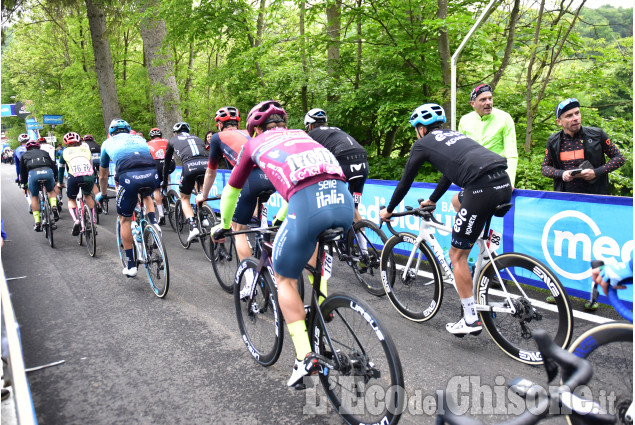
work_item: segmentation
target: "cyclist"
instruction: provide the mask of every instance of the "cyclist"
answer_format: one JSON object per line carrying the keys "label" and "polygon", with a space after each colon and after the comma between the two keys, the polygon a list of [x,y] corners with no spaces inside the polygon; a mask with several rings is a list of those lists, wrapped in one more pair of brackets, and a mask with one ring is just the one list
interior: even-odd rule
{"label": "cyclist", "polygon": [[[159,180],[163,182],[163,171],[165,155],[167,148],[168,140],[162,137],[162,133],[160,129],[156,128],[152,128],[149,133],[150,139],[148,142],[148,146],[155,161],[157,170],[159,175]],[[154,198],[156,202],[159,215],[159,225],[165,225],[165,213],[163,209],[163,198],[160,187],[154,190]],[[176,166],[175,161],[172,159],[169,169],[169,175],[173,172]]]}
{"label": "cyclist", "polygon": [[62,137],[66,146],[60,158],[60,163],[61,167],[58,172],[58,181],[62,184],[64,180],[64,169],[66,168],[69,175],[66,192],[68,199],[69,212],[73,220],[72,236],[77,236],[80,231],[81,225],[77,208],[76,198],[79,192],[80,188],[85,196],[85,202],[92,211],[93,219],[95,221],[95,203],[91,195],[95,183],[95,178],[91,151],[87,144],[82,143],[82,139],[78,133],[71,132]]}
{"label": "cyclist", "polygon": [[296,286],[298,277],[315,250],[318,235],[324,230],[333,227],[351,227],[354,211],[354,202],[346,187],[344,174],[333,154],[302,131],[286,129],[287,114],[278,102],[270,100],[258,104],[248,113],[247,128],[249,133],[258,135],[245,144],[223,192],[221,202],[221,223],[215,227],[214,238],[219,239],[230,225],[241,189],[249,179],[254,165],[263,170],[282,197],[288,202],[288,213],[274,240],[273,253],[273,264],[281,310],[286,321],[296,350],[296,359],[288,386],[294,386],[301,382],[302,377],[315,372],[316,356],[311,349],[305,321],[305,311]]}
{"label": "cyclist", "polygon": [[608,286],[609,284],[617,289],[625,289],[624,281],[630,278],[632,281],[633,273],[633,259],[632,256],[629,262],[620,262],[592,269],[592,278],[595,283],[601,286],[605,295],[608,295]]}
{"label": "cyclist", "polygon": [[[208,197],[210,189],[215,180],[219,163],[224,158],[230,169],[235,167],[240,151],[250,138],[246,130],[238,130],[240,115],[237,108],[229,106],[218,109],[215,115],[216,124],[219,131],[211,137],[209,158],[202,191],[196,198],[197,203],[203,202]],[[258,195],[261,191],[276,190],[263,171],[256,167],[252,171],[240,194],[234,215],[232,219],[232,228],[237,231],[246,230],[251,219],[257,203]],[[246,235],[236,235],[236,249],[240,261],[252,254]]]}
{"label": "cyclist", "polygon": [[59,220],[59,214],[57,208],[57,199],[55,191],[55,187],[57,176],[57,167],[54,161],[50,157],[48,153],[40,149],[40,144],[36,141],[29,141],[26,145],[26,151],[21,155],[20,162],[20,180],[26,192],[27,186],[31,196],[31,207],[35,223],[33,231],[42,232],[41,224],[40,207],[38,196],[39,188],[38,180],[42,179],[46,180],[45,186],[54,217],[55,222]]}
{"label": "cyclist", "polygon": [[413,145],[403,174],[387,207],[379,212],[381,219],[388,221],[393,211],[406,194],[423,163],[427,161],[443,174],[429,200],[421,202],[421,206],[434,205],[453,183],[463,188],[462,194],[453,196],[460,205],[453,226],[451,246],[449,253],[464,314],[457,322],[446,324],[446,330],[454,335],[479,334],[482,327],[475,310],[471,275],[467,260],[470,250],[497,206],[510,201],[512,190],[511,182],[506,171],[507,166],[506,159],[484,147],[468,137],[455,131],[440,128],[447,118],[442,107],[436,104],[425,104],[415,109],[409,121],[419,138]]}
{"label": "cyclist", "polygon": [[[99,145],[91,134],[85,134],[82,139],[83,144],[87,145],[91,153],[92,163],[94,171],[94,178],[93,195],[96,197],[99,190],[97,184],[99,173],[99,166],[100,160],[101,146]],[[98,202],[95,206],[98,213],[101,213],[101,207]]]}
{"label": "cyclist", "polygon": [[173,127],[173,136],[169,141],[166,149],[164,166],[162,187],[167,188],[170,164],[174,152],[179,157],[182,163],[182,173],[179,188],[182,209],[185,217],[189,222],[190,230],[188,237],[188,242],[197,237],[200,233],[195,220],[193,210],[190,203],[190,199],[195,183],[202,184],[207,165],[207,154],[204,141],[195,135],[190,134],[190,127],[188,123],[184,122],[178,122]]}
{"label": "cyclist", "polygon": [[14,151],[14,157],[16,169],[16,177],[15,181],[16,183],[20,182],[20,159],[22,155],[26,152],[26,144],[30,139],[27,133],[23,133],[18,136],[19,145]]}
{"label": "cyclist", "polygon": [[[147,187],[153,190],[159,185],[159,181],[154,160],[144,139],[130,134],[131,129],[129,124],[121,119],[115,119],[110,124],[108,133],[110,138],[103,142],[101,151],[100,166],[100,184],[101,192],[96,196],[99,203],[106,195],[108,185],[109,167],[110,160],[115,162],[115,181],[118,187],[117,192],[117,211],[121,225],[121,237],[128,265],[121,272],[128,277],[134,277],[137,273],[137,268],[133,256],[131,224],[131,218],[138,201],[138,192],[140,188]],[[159,229],[156,219],[153,201],[150,196],[145,196],[143,202],[146,209],[148,220]]]}

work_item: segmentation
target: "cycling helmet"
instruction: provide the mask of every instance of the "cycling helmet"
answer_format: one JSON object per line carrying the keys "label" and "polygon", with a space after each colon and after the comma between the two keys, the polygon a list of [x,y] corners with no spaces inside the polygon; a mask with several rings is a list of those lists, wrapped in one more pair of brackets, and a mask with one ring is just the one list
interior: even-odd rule
{"label": "cycling helmet", "polygon": [[308,111],[304,118],[304,124],[307,129],[310,124],[319,123],[326,123],[328,119],[325,111],[319,108],[315,108]]}
{"label": "cycling helmet", "polygon": [[39,149],[40,148],[40,144],[38,141],[32,140],[27,142],[26,147],[27,150],[35,149]]}
{"label": "cycling helmet", "polygon": [[87,134],[83,136],[82,140],[85,141],[95,141],[94,137],[90,134]]}
{"label": "cycling helmet", "polygon": [[190,127],[188,123],[184,122],[177,122],[173,127],[173,132],[176,133],[185,132],[189,133],[190,131]]}
{"label": "cycling helmet", "polygon": [[410,124],[415,127],[419,124],[426,126],[430,126],[430,125],[438,122],[442,123],[446,123],[446,117],[445,113],[443,109],[440,105],[431,103],[422,105],[415,109],[409,120]]}
{"label": "cycling helmet", "polygon": [[38,138],[38,142],[43,143],[41,142],[46,143],[46,138],[45,138],[41,136]]}
{"label": "cycling helmet", "polygon": [[71,146],[82,143],[81,142],[81,138],[79,134],[74,132],[68,132],[63,138],[63,140],[66,146]]}
{"label": "cycling helmet", "polygon": [[260,103],[253,107],[249,113],[247,119],[247,129],[249,134],[253,136],[255,127],[266,124],[268,117],[274,114],[278,114],[283,116],[285,120],[289,117],[286,112],[282,107],[279,102],[273,100],[269,100]]}
{"label": "cycling helmet", "polygon": [[18,136],[18,139],[19,143],[23,143],[28,142],[30,138],[29,138],[28,134],[24,133]]}
{"label": "cycling helmet", "polygon": [[228,106],[220,108],[216,113],[215,118],[216,126],[219,127],[219,122],[231,121],[230,120],[239,122],[241,121],[238,109],[232,106]]}
{"label": "cycling helmet", "polygon": [[131,132],[131,128],[129,124],[124,120],[120,119],[115,119],[110,123],[109,130],[109,135],[113,136],[119,133],[129,133]]}
{"label": "cycling helmet", "polygon": [[162,137],[162,133],[160,129],[156,128],[152,128],[149,133],[150,138],[161,137]]}

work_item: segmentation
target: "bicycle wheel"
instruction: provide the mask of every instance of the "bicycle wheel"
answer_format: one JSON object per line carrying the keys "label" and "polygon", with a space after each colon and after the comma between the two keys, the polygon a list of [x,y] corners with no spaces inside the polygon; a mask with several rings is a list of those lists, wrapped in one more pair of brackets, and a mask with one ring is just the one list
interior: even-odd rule
{"label": "bicycle wheel", "polygon": [[84,234],[89,254],[92,257],[94,257],[96,253],[95,225],[92,219],[92,214],[91,210],[88,206],[84,204],[83,213],[84,229]]}
{"label": "bicycle wheel", "polygon": [[[599,403],[604,413],[608,413],[616,416],[616,424],[627,425],[632,425],[632,421],[628,421],[625,417],[626,412],[633,401],[633,324],[624,322],[615,322],[599,325],[589,330],[576,339],[570,347],[569,351],[591,362],[593,367],[593,379],[585,385],[593,396],[594,401]],[[568,423],[573,425],[584,424],[576,415],[566,415]]]}
{"label": "bicycle wheel", "polygon": [[[430,247],[424,241],[415,248],[416,236],[409,233],[402,233],[397,236],[393,236],[387,241],[381,256],[381,273],[384,289],[393,306],[405,317],[413,321],[423,322],[432,318],[439,309],[443,295],[443,283],[441,270],[436,258]],[[409,257],[413,256],[408,268]]]}
{"label": "bicycle wheel", "polygon": [[199,237],[204,252],[209,261],[212,261],[212,239],[210,236],[211,230],[215,222],[215,215],[211,208],[207,205],[202,205],[199,209],[200,220],[201,224],[201,229],[200,229],[202,233]]}
{"label": "bicycle wheel", "polygon": [[[350,424],[371,423],[393,424],[397,423],[405,407],[404,384],[402,369],[398,353],[386,328],[381,324],[375,311],[367,305],[353,297],[343,294],[335,294],[326,298],[321,307],[322,314],[327,322],[316,321],[311,326],[310,335],[314,351],[330,360],[336,367],[319,373],[319,377],[327,396],[337,412]],[[372,397],[372,394],[385,394],[385,398],[379,403],[374,402],[371,407],[367,401]]]}
{"label": "bicycle wheel", "polygon": [[42,219],[42,223],[44,227],[46,221],[46,236],[51,247],[54,248],[54,235],[53,237],[54,229],[54,220],[52,214],[52,210],[49,201],[45,199],[44,206],[44,216]]}
{"label": "bicycle wheel", "polygon": [[[510,308],[502,286],[509,292],[516,313],[512,314],[480,311],[480,315],[484,326],[497,345],[507,354],[513,358],[527,364],[542,364],[542,358],[531,335],[533,329],[545,329],[554,342],[565,349],[571,340],[573,329],[573,315],[569,300],[564,287],[553,272],[537,260],[527,255],[516,253],[504,253],[494,259],[495,267],[491,261],[485,265],[478,279],[476,298],[479,304],[486,304],[491,307]],[[549,292],[555,300],[554,305],[542,301]],[[501,285],[498,289],[490,288],[489,283],[494,280]],[[496,274],[496,268],[499,272],[501,280]]]}
{"label": "bicycle wheel", "polygon": [[167,207],[166,214],[168,218],[170,225],[175,232],[177,232],[177,225],[176,227],[177,222],[175,217],[176,205],[179,199],[179,195],[173,190],[169,190],[164,199],[167,203]]}
{"label": "bicycle wheel", "polygon": [[[256,362],[265,367],[273,365],[278,359],[282,350],[284,333],[282,315],[277,300],[276,288],[266,267],[258,277],[255,287],[241,298],[241,293],[249,283],[250,279],[256,279],[258,262],[255,258],[251,257],[242,261],[237,271],[234,291],[234,302],[237,319],[243,341],[246,345],[249,352]],[[251,280],[252,285],[255,280]]]}
{"label": "bicycle wheel", "polygon": [[385,295],[381,279],[380,268],[380,263],[381,253],[387,241],[387,238],[384,233],[375,223],[365,219],[354,223],[353,228],[354,232],[348,232],[348,238],[347,243],[350,248],[350,254],[360,260],[351,262],[351,266],[357,279],[368,292],[376,296],[381,296]]}
{"label": "bicycle wheel", "polygon": [[155,295],[160,298],[164,298],[167,294],[169,287],[169,266],[167,254],[158,232],[152,224],[147,224],[144,229],[143,234],[144,247],[146,252],[146,262],[144,264],[151,287]]}
{"label": "bicycle wheel", "polygon": [[180,243],[183,248],[187,249],[190,247],[191,243],[187,241],[189,234],[189,225],[188,221],[185,217],[182,208],[181,200],[177,200],[175,208],[175,224],[178,238]]}
{"label": "bicycle wheel", "polygon": [[[230,236],[226,236],[223,242],[216,242],[211,244],[211,260],[213,269],[218,283],[222,289],[231,294],[234,289],[234,283],[238,262],[238,256],[234,238]],[[220,222],[220,217],[214,214],[214,226]]]}

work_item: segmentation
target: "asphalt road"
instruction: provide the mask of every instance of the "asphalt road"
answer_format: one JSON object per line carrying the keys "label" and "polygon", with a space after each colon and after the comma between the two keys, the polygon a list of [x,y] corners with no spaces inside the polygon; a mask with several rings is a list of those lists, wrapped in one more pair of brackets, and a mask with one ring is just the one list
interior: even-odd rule
{"label": "asphalt road", "polygon": [[[32,232],[33,221],[21,192],[13,182],[15,170],[13,166],[2,164],[2,214],[9,239],[2,250],[2,259],[7,278],[20,278],[8,281],[21,332],[26,368],[64,360],[62,364],[32,372],[28,375],[39,424],[197,424],[220,423],[269,424],[306,423],[319,424],[342,423],[329,406],[325,413],[311,414],[313,393],[286,388],[293,360],[293,348],[287,333],[283,354],[275,365],[264,369],[252,360],[239,336],[232,299],[216,283],[211,266],[198,244],[185,251],[169,226],[163,228],[170,263],[171,283],[166,300],[153,296],[143,270],[134,280],[123,277],[116,247],[114,207],[108,216],[101,215],[96,258],[92,258],[71,234],[71,220],[65,209],[55,234],[56,247],[52,250],[42,233]],[[328,289],[355,294],[365,299],[377,310],[389,329],[401,356],[409,403],[400,423],[435,423],[429,404],[435,390],[453,386],[461,380],[471,383],[463,394],[469,398],[469,413],[487,422],[496,422],[508,417],[483,413],[480,404],[490,405],[487,394],[500,394],[506,379],[521,376],[545,384],[543,368],[523,365],[506,356],[484,332],[480,336],[458,339],[444,331],[445,322],[456,320],[458,313],[458,295],[447,291],[444,304],[435,318],[423,324],[406,321],[396,312],[385,297],[375,298],[364,291],[346,266],[337,262]],[[592,324],[576,320],[575,337]],[[497,402],[502,410],[510,404],[503,399]],[[564,423],[563,417],[550,422]]]}

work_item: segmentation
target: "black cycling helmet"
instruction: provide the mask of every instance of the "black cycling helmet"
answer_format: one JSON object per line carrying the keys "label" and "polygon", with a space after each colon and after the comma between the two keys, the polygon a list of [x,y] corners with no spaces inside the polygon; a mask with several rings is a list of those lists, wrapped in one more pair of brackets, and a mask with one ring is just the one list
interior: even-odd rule
{"label": "black cycling helmet", "polygon": [[177,122],[173,127],[173,132],[176,133],[185,132],[189,133],[190,131],[190,127],[188,123],[184,122]]}

